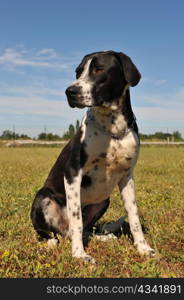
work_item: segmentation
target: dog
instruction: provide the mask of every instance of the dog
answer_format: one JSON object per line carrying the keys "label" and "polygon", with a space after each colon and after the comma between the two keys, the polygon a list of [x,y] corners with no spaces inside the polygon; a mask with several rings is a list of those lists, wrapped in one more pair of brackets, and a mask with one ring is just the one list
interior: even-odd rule
{"label": "dog", "polygon": [[93,227],[109,207],[109,198],[115,186],[118,185],[121,196],[125,203],[125,208],[127,212],[131,232],[139,253],[151,257],[155,255],[154,251],[145,240],[141,226],[136,202],[133,172],[139,153],[139,144],[138,129],[130,100],[130,87],[136,86],[140,80],[141,74],[130,58],[124,53],[109,50],[97,52],[86,55],[76,69],[76,80],[65,91],[70,107],[84,108],[89,107],[77,133],[64,148],[52,168],[44,185],[37,193],[31,209],[31,217],[34,228],[40,237],[48,239],[48,243],[57,244],[57,238],[51,238],[50,232],[56,236],[58,232],[63,236],[69,237],[72,242],[72,256],[88,261],[94,262],[93,258],[85,252],[83,242],[83,233]]}

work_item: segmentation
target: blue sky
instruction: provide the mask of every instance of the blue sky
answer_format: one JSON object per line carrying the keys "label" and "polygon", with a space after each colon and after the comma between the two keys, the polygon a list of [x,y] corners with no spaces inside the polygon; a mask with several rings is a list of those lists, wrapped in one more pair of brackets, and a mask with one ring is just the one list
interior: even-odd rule
{"label": "blue sky", "polygon": [[16,132],[35,136],[46,127],[48,132],[62,134],[67,128],[70,123],[75,123],[76,119],[81,119],[86,110],[73,109],[68,106],[64,92],[66,88],[74,78],[74,70],[84,55],[91,52],[103,50],[109,50],[122,51],[130,56],[142,74],[142,79],[138,86],[131,88],[132,105],[136,116],[140,132],[145,133],[150,133],[161,130],[165,132],[179,130],[184,138],[184,77],[183,73],[184,65],[184,2],[180,0],[171,1],[167,0],[134,0],[130,1],[118,0],[85,1],[81,0],[76,1],[48,0],[1,0],[0,5],[0,122],[0,134],[3,130],[15,128]]}

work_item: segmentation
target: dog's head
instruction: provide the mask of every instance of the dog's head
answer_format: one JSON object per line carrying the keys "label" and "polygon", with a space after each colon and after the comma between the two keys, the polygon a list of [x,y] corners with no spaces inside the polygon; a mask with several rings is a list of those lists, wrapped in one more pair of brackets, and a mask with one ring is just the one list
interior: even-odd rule
{"label": "dog's head", "polygon": [[76,81],[70,86],[66,89],[66,93],[69,104],[72,107],[79,107],[79,108],[95,106],[108,107],[110,108],[123,94],[125,90],[128,86],[133,86],[137,85],[141,77],[140,73],[129,57],[123,53],[120,53],[112,51],[106,51],[102,52],[98,52],[90,54],[85,56],[79,65],[76,69]]}

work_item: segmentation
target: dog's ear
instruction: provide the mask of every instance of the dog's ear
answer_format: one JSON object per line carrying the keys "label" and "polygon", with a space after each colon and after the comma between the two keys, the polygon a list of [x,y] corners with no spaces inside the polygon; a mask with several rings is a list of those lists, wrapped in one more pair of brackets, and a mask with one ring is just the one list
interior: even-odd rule
{"label": "dog's ear", "polygon": [[140,73],[130,58],[130,57],[125,54],[121,52],[117,53],[116,51],[116,55],[120,62],[123,68],[124,75],[126,80],[132,87],[137,85],[139,82],[141,78],[141,74]]}

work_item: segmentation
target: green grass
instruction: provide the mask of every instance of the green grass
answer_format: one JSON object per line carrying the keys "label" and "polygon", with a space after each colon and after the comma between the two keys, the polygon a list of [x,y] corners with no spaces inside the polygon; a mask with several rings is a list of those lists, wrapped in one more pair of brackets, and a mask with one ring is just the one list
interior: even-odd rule
{"label": "green grass", "polygon": [[[36,191],[41,187],[60,151],[60,148],[0,148],[0,277],[184,277],[184,181],[184,147],[153,147],[142,147],[139,160],[136,168],[135,175],[137,198],[142,224],[146,229],[145,237],[158,252],[157,257],[153,259],[148,259],[139,256],[134,246],[127,236],[123,236],[117,240],[102,242],[93,237],[85,250],[97,260],[95,265],[88,264],[71,257],[70,241],[61,238],[59,247],[50,251],[45,244],[38,242],[30,220],[30,209]],[[122,201],[120,200],[118,191],[116,188],[112,195],[110,207],[100,222],[113,220],[125,214]]]}

